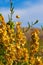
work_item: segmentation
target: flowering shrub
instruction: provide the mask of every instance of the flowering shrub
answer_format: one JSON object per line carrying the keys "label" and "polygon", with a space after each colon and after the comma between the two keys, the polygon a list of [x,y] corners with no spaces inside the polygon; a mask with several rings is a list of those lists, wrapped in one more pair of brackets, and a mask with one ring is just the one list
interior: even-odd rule
{"label": "flowering shrub", "polygon": [[0,65],[43,65],[42,62],[41,60],[40,62],[41,58],[39,57],[35,58],[34,56],[35,54],[38,50],[39,46],[39,41],[38,43],[39,39],[38,34],[39,32],[37,30],[33,31],[31,35],[33,35],[31,37],[32,39],[30,45],[30,55],[27,48],[25,48],[25,44],[27,43],[25,34],[23,32],[20,25],[22,24],[19,22],[16,23],[16,30],[15,32],[14,28],[10,27],[10,24],[5,23],[4,18],[1,14],[0,17]]}
{"label": "flowering shrub", "polygon": [[26,62],[28,62],[28,51],[25,47],[24,49],[24,46],[26,42],[26,38],[24,34],[21,29],[20,24],[20,22],[17,22],[16,25],[16,33],[15,30],[12,28],[10,28],[10,25],[6,24],[2,15],[0,15],[0,24],[1,22],[0,27],[0,62],[4,64],[4,65],[8,64],[6,65],[13,65],[13,62],[17,63],[18,62],[23,62],[21,63]]}

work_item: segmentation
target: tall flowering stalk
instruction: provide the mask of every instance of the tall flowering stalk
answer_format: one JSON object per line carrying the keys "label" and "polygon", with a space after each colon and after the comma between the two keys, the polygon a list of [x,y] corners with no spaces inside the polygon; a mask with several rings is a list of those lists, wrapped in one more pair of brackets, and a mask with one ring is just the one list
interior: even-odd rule
{"label": "tall flowering stalk", "polygon": [[6,65],[12,65],[12,64],[15,59],[15,47],[14,43],[15,39],[15,36],[14,33],[15,35],[14,30],[13,32],[11,28],[10,30],[10,26],[8,30],[8,25],[6,24],[2,15],[0,15],[0,60],[4,65],[6,62]]}
{"label": "tall flowering stalk", "polygon": [[16,25],[16,42],[22,46],[24,46],[26,43],[26,37],[21,28],[21,22],[17,22]]}
{"label": "tall flowering stalk", "polygon": [[22,62],[28,62],[29,55],[28,54],[28,50],[24,47],[26,43],[26,39],[25,35],[22,30],[21,27],[21,22],[17,22],[16,25],[16,47],[17,51],[16,55],[17,61]]}
{"label": "tall flowering stalk", "polygon": [[31,39],[30,48],[30,64],[34,64],[35,62],[35,56],[34,58],[35,53],[39,52],[38,51],[39,45],[39,38],[38,34],[39,36],[39,32],[36,28],[32,33],[31,35]]}
{"label": "tall flowering stalk", "polygon": [[21,29],[20,22],[17,22],[16,27],[16,33],[13,28],[10,27],[10,25],[6,24],[4,20],[4,18],[1,14],[0,16],[0,61],[1,65],[6,65],[4,64],[9,65],[13,65],[14,61],[17,65],[19,63],[17,62],[22,63],[27,62],[28,64],[28,59],[29,57],[27,48],[24,47],[24,46],[26,43],[26,38],[22,30]]}

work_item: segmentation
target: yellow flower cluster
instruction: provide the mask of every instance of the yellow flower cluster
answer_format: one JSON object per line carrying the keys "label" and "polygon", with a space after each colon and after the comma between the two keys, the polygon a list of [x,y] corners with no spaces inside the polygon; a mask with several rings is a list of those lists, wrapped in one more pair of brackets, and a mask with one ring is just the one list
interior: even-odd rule
{"label": "yellow flower cluster", "polygon": [[31,42],[30,46],[31,44],[30,50],[31,48],[31,52],[33,55],[38,51],[39,45],[39,35],[38,37],[39,32],[36,28],[32,33],[31,39],[32,38]]}
{"label": "yellow flower cluster", "polygon": [[[36,59],[35,56],[34,56],[36,52],[38,52],[38,48],[39,48],[39,36],[38,35],[39,34],[39,31],[36,29],[32,32],[32,34],[31,34],[32,36],[31,36],[31,43],[30,43],[30,57],[27,48],[25,48],[25,45],[27,43],[25,35],[23,32],[21,27],[21,22],[18,22],[16,23],[16,28],[14,29],[14,28],[11,28],[10,25],[8,25],[7,23],[5,23],[4,18],[2,15],[0,15],[0,65],[43,65],[42,61],[41,61],[41,57],[37,57]],[[27,63],[27,64],[22,64],[22,63]],[[16,17],[19,18],[19,16]],[[20,64],[17,63],[20,63]],[[16,29],[16,30],[15,29]]]}
{"label": "yellow flower cluster", "polygon": [[[28,62],[29,57],[28,52],[28,51],[24,46],[26,42],[26,38],[22,30],[21,29],[20,22],[17,22],[16,25],[16,33],[15,30],[10,28],[10,25],[6,24],[4,20],[3,16],[0,16],[0,44],[3,44],[5,52],[5,54],[3,56],[6,61],[6,65],[13,65],[13,62]],[[2,64],[0,65],[4,65],[4,64],[1,59],[0,61]],[[2,48],[2,50],[3,50],[3,49]],[[0,53],[1,53],[1,52],[0,51]],[[2,56],[2,55],[1,54],[1,56]]]}
{"label": "yellow flower cluster", "polygon": [[[10,26],[5,24],[4,20],[4,18],[2,22],[1,20],[0,29],[0,44],[3,44],[4,46],[5,52],[6,52],[4,56],[5,60],[6,58],[7,64],[7,65],[11,65],[13,61],[14,59],[15,61],[15,44],[14,46],[15,37],[14,30],[10,29]],[[1,17],[0,15],[1,19],[3,16]]]}
{"label": "yellow flower cluster", "polygon": [[20,24],[21,26],[21,22],[17,22],[16,25],[16,40],[15,38],[16,42],[16,49],[17,53],[16,54],[17,58],[16,56],[17,61],[26,62],[28,62],[29,57],[28,52],[29,51],[25,48],[24,47],[25,43],[26,45],[26,38],[22,30]]}
{"label": "yellow flower cluster", "polygon": [[35,59],[34,56],[37,51],[38,53],[39,43],[39,37],[38,36],[39,32],[36,28],[32,33],[31,36],[32,34],[31,38],[30,49],[30,63],[33,64],[35,63]]}
{"label": "yellow flower cluster", "polygon": [[16,25],[16,42],[22,46],[24,46],[26,43],[26,38],[23,32],[22,33],[21,25],[20,27],[21,22],[17,22]]}

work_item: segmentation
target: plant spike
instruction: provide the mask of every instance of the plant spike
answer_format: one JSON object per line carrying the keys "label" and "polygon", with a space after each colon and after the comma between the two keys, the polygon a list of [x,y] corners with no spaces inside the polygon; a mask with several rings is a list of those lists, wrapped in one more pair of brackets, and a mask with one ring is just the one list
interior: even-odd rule
{"label": "plant spike", "polygon": [[6,23],[11,26],[9,27],[13,29],[14,29],[15,24],[14,23],[12,18],[14,13],[14,9],[12,0],[10,0],[10,15],[8,14],[9,21]]}
{"label": "plant spike", "polygon": [[31,33],[31,37],[30,50],[30,64],[34,64],[35,62],[35,55],[38,51],[39,47],[39,31],[40,30],[36,29],[32,31],[34,32]]}
{"label": "plant spike", "polygon": [[12,22],[12,17],[14,12],[14,9],[12,0],[10,0],[10,13],[11,11],[10,16],[11,18],[10,18]]}

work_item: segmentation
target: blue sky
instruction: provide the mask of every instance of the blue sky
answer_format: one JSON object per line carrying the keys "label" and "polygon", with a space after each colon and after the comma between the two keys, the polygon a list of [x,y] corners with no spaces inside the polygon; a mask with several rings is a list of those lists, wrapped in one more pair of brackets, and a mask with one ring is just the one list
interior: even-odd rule
{"label": "blue sky", "polygon": [[[38,19],[39,21],[40,22],[36,25],[34,26],[39,27],[42,25],[43,25],[43,0],[12,0],[13,2],[13,4],[15,12],[14,11],[13,19],[15,22],[20,21],[21,21],[23,26],[27,26],[28,20],[30,23],[33,22]],[[10,4],[9,0],[0,0],[0,13],[2,13],[5,18],[5,21],[8,21],[8,17]],[[21,16],[20,19],[16,19],[16,17],[14,16],[19,15]]]}

